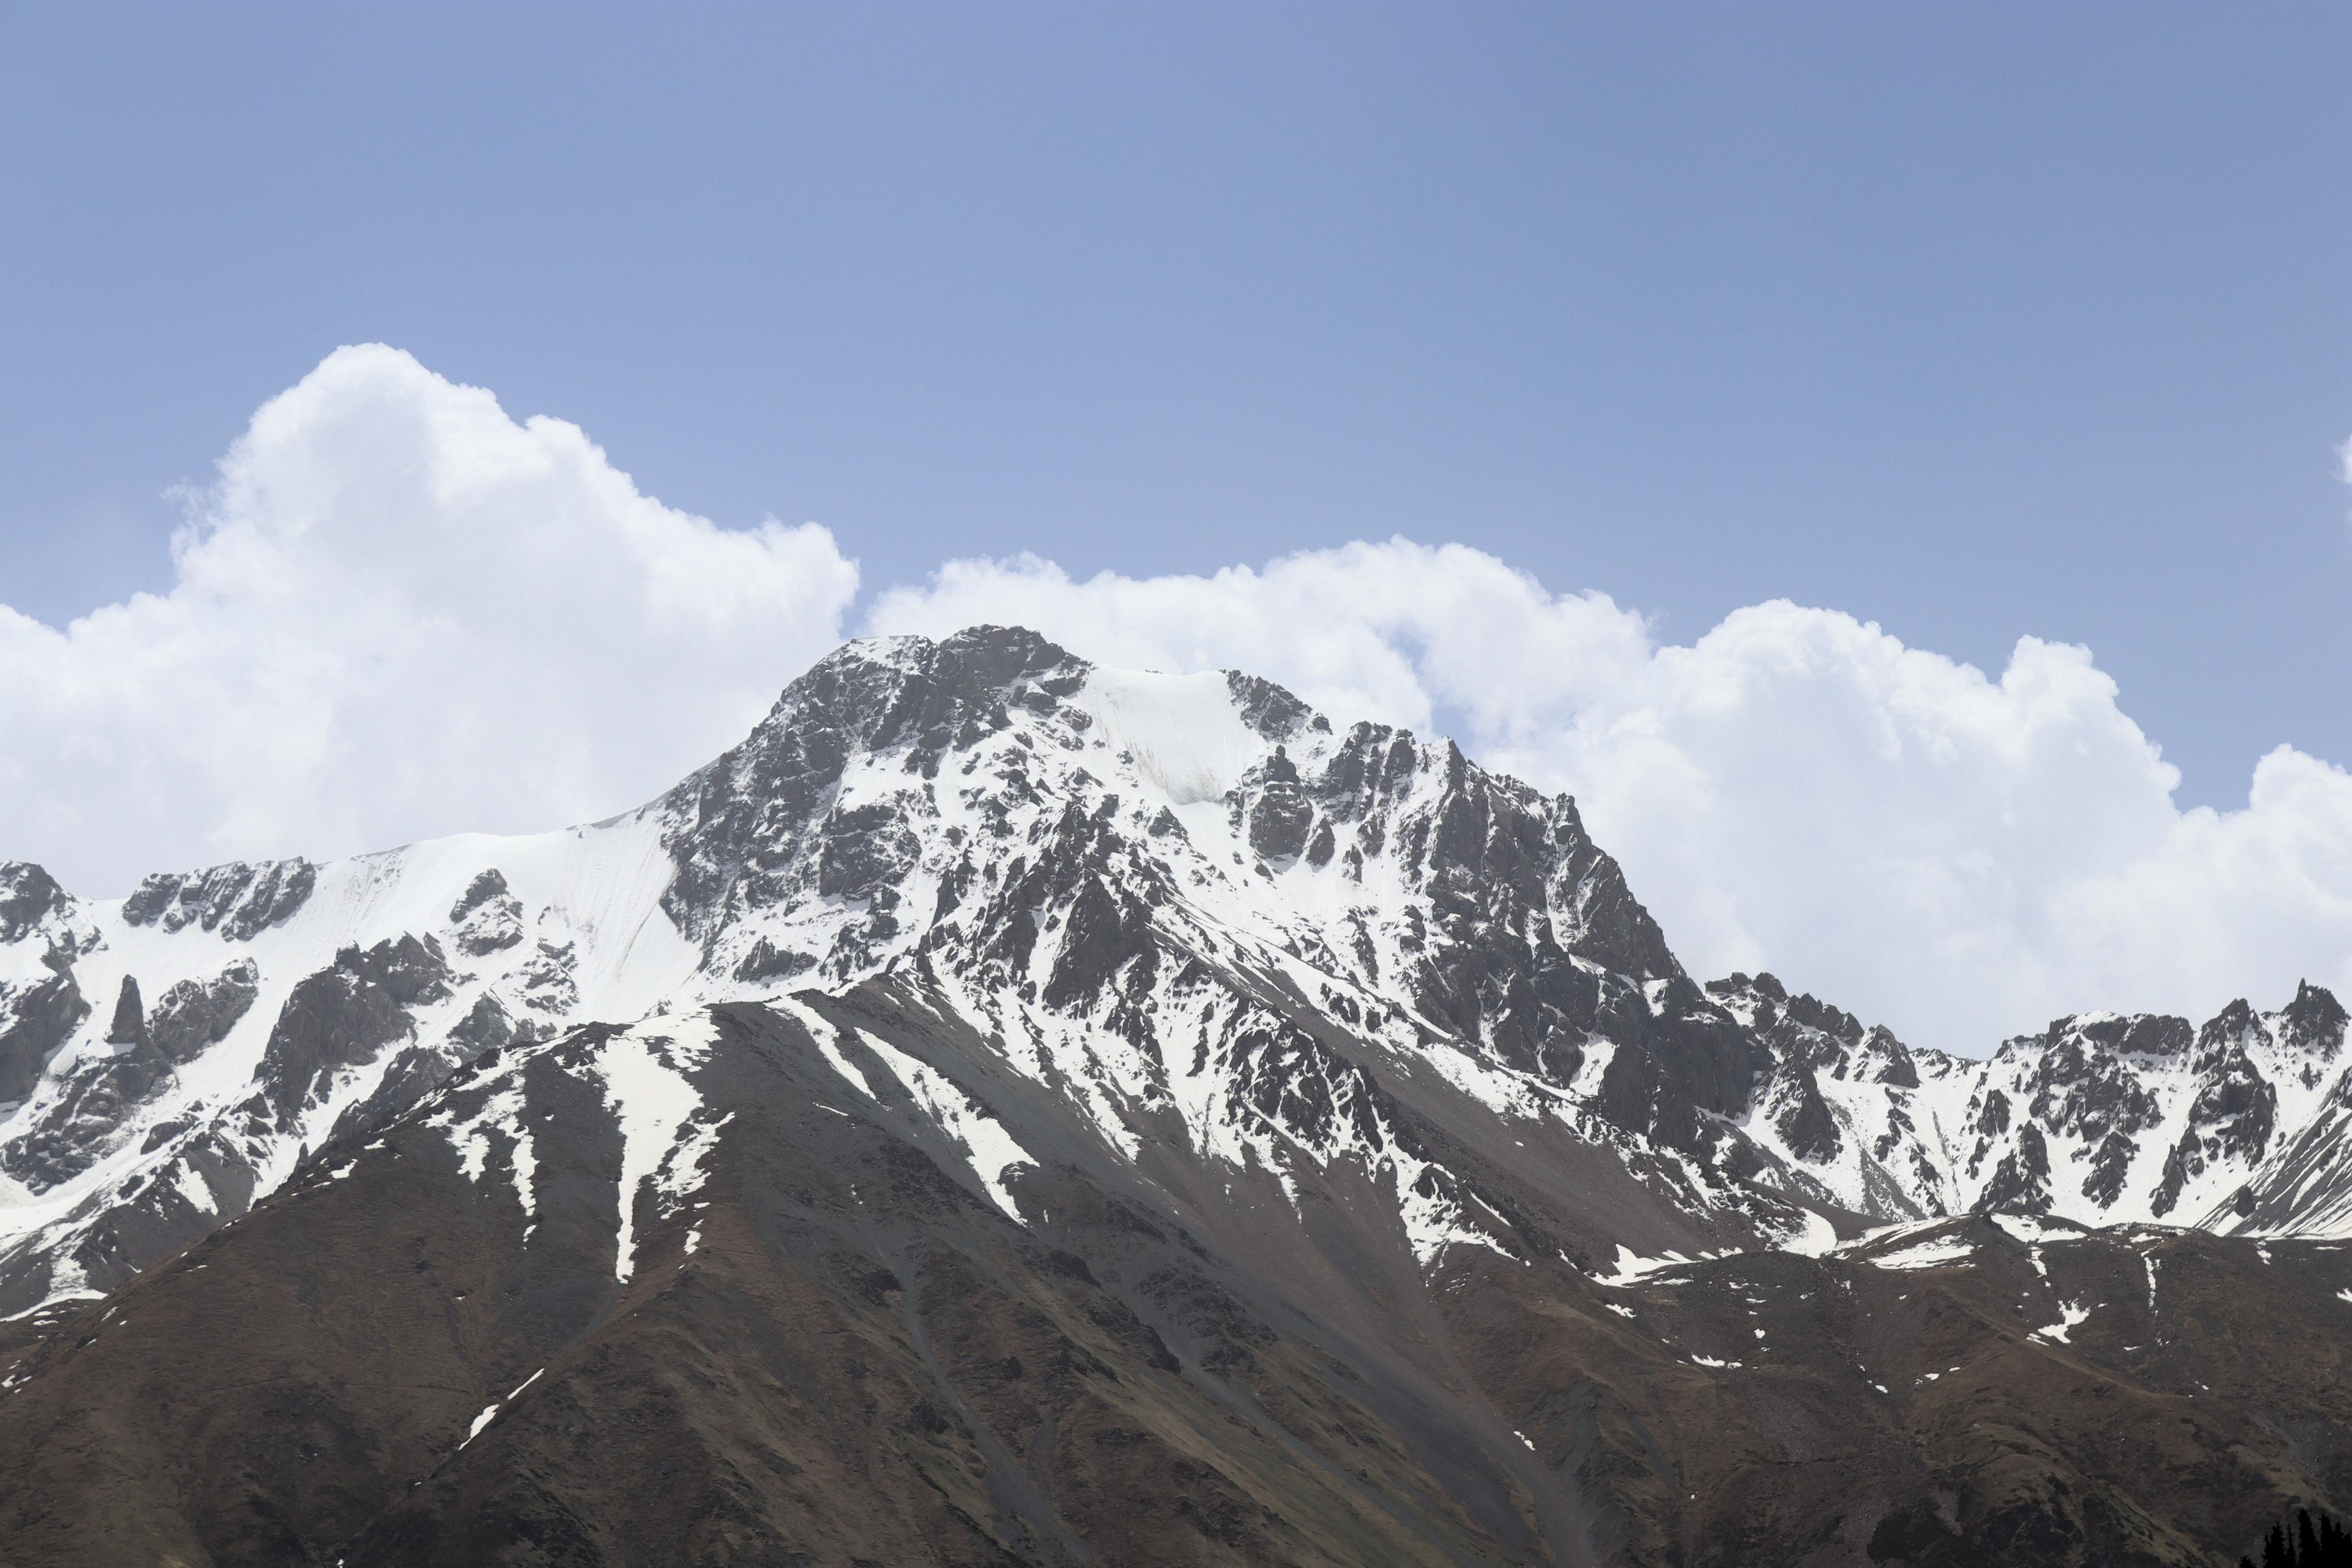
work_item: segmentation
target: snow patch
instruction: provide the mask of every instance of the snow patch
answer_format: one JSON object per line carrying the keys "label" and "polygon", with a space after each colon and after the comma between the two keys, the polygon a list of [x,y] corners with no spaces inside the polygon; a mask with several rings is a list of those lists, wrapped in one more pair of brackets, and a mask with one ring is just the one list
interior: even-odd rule
{"label": "snow patch", "polygon": [[1016,1168],[1038,1163],[981,1102],[923,1063],[871,1035],[857,1030],[858,1039],[877,1055],[942,1131],[963,1146],[970,1165],[998,1208],[1017,1223],[1025,1223],[1003,1178]]}
{"label": "snow patch", "polygon": [[2086,1304],[2061,1302],[2061,1321],[2035,1331],[2028,1337],[2046,1342],[2069,1343],[2071,1332],[2087,1320],[2091,1308]]}
{"label": "snow patch", "polygon": [[1878,1268],[1906,1271],[1925,1269],[1968,1262],[1973,1258],[1975,1249],[1964,1236],[1952,1235],[1926,1238],[1887,1253],[1858,1259]]}
{"label": "snow patch", "polygon": [[1827,1255],[1838,1246],[1839,1240],[1835,1227],[1827,1218],[1813,1210],[1801,1210],[1790,1228],[1777,1238],[1778,1249],[1801,1256],[1819,1257]]}
{"label": "snow patch", "polygon": [[1270,748],[1237,712],[1226,678],[1219,672],[1176,675],[1097,668],[1089,671],[1076,701],[1097,719],[1108,744],[1132,756],[1137,773],[1173,806],[1219,801]]}
{"label": "snow patch", "polygon": [[473,1421],[466,1437],[457,1447],[461,1450],[478,1436],[495,1417],[502,1406],[499,1402],[493,1402],[484,1407]]}
{"label": "snow patch", "polygon": [[1629,1284],[1657,1274],[1690,1266],[1696,1260],[1671,1250],[1655,1258],[1640,1257],[1621,1244],[1618,1247],[1615,1268],[1609,1273],[1593,1272],[1590,1277],[1599,1283],[1614,1286]]}
{"label": "snow patch", "polygon": [[657,1197],[675,1197],[690,1189],[674,1161],[680,1132],[701,1105],[701,1097],[685,1073],[704,1064],[718,1036],[708,1011],[618,1033],[604,1042],[596,1064],[624,1140],[615,1264],[616,1279],[626,1281],[634,1268],[635,1203],[645,1183],[660,1175],[668,1163],[670,1175],[656,1185]]}

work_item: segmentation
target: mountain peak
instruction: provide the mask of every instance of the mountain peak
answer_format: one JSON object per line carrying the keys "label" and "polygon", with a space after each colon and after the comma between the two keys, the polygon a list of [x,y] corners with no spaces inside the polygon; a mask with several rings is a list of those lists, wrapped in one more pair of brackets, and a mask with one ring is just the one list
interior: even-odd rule
{"label": "mountain peak", "polygon": [[[2184,1021],[2084,1015],[1972,1063],[1918,1050],[1766,973],[1696,986],[1570,800],[1485,770],[1454,745],[1373,722],[1339,729],[1281,685],[1242,671],[1162,674],[1093,664],[1024,627],[848,643],[795,679],[745,740],[647,806],[601,824],[520,839],[456,838],[331,865],[293,860],[152,878],[117,905],[78,905],[35,867],[0,868],[0,946],[23,979],[0,994],[0,1089],[23,1101],[0,1131],[0,1167],[44,1195],[43,1236],[0,1242],[19,1259],[91,1244],[136,1203],[139,1235],[184,1239],[285,1177],[302,1150],[413,1104],[467,1059],[657,1008],[906,986],[1008,1050],[1080,1051],[1042,1068],[1113,1147],[1137,1150],[1170,1137],[1218,1159],[1245,1149],[1270,1170],[1383,1147],[1329,1121],[1341,1100],[1369,1109],[1384,1073],[1448,1082],[1482,1113],[1559,1118],[1654,1181],[1685,1245],[1744,1245],[1803,1227],[1806,1206],[1887,1220],[1958,1211],[2007,1192],[2100,1218],[2208,1211],[2242,1186],[2270,1194],[2264,1165],[2328,1100],[2345,1013],[2315,986],[2277,1016],[2235,1008],[2198,1033]],[[121,1056],[107,1034],[278,1067],[256,1110],[188,1066]],[[394,984],[375,952],[407,954],[431,985]],[[1159,1108],[1191,1104],[1195,1121],[1160,1128]]]}
{"label": "mountain peak", "polygon": [[[1452,742],[1356,722],[1342,730],[1276,684],[1239,671],[1181,675],[1100,667],[1017,626],[848,644],[796,679],[740,744],[639,809],[600,824],[150,878],[126,900],[75,901],[37,867],[0,866],[0,1337],[57,1335],[26,1389],[51,1426],[86,1408],[133,1325],[243,1321],[231,1272],[297,1283],[234,1387],[336,1370],[304,1409],[397,1387],[404,1448],[379,1462],[374,1441],[321,1444],[339,1479],[371,1500],[345,1525],[432,1507],[667,1312],[729,1356],[767,1330],[706,1334],[712,1310],[819,1325],[792,1346],[852,1346],[783,1383],[824,1389],[813,1456],[856,1429],[916,1497],[961,1475],[950,1531],[982,1528],[1039,1455],[1222,1475],[1181,1455],[1253,1411],[1303,1413],[1264,1447],[1270,1509],[1301,1477],[1339,1477],[1337,1520],[1363,1464],[1400,1465],[1396,1497],[1442,1497],[1409,1453],[1477,1454],[1509,1488],[1481,1482],[1463,1497],[1546,1499],[1554,1523],[1587,1495],[1566,1478],[1649,1474],[1654,1432],[1700,1455],[1756,1394],[1751,1433],[1784,1429],[1786,1378],[1748,1374],[1832,1346],[1803,1375],[1889,1443],[1888,1392],[1957,1370],[1940,1348],[1964,1322],[1999,1365],[2156,1343],[2159,1258],[2141,1229],[2184,1222],[2209,1231],[2352,1233],[2352,1086],[2344,1008],[2306,984],[2281,1012],[2188,1019],[2084,1013],[1967,1060],[1910,1049],[1885,1029],[1759,973],[1700,987],[1566,797],[1483,769]],[[1426,1552],[1470,1518],[1350,1536],[1314,1562],[1518,1560],[1528,1522],[1510,1504],[1479,1524],[1496,1551]],[[394,1331],[430,1377],[346,1379],[303,1335]],[[1859,1370],[1856,1326],[1900,1321],[1900,1357],[1932,1331],[1937,1367]],[[984,1486],[930,1436],[994,1422]],[[1981,1279],[1998,1307],[1940,1316],[1944,1279]],[[2162,1263],[2167,1310],[2221,1255]],[[913,1551],[907,1561],[1076,1562],[1071,1557]],[[1043,1530],[1096,1480],[1024,1503]],[[1901,1558],[1946,1516],[1913,1497]],[[2337,1276],[2297,1296],[2332,1333]],[[2273,1266],[2267,1241],[2226,1260],[2241,1279]],[[1344,1464],[1293,1457],[1345,1432]],[[773,1368],[692,1384],[777,1387]],[[314,1298],[318,1247],[349,1249]]]}

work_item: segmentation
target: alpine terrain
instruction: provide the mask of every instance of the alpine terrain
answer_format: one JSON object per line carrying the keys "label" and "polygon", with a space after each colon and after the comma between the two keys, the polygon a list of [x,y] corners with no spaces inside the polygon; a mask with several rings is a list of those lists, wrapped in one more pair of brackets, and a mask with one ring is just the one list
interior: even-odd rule
{"label": "alpine terrain", "polygon": [[124,900],[82,900],[28,863],[0,874],[0,1564],[2199,1564],[2234,1560],[2297,1506],[2352,1512],[2352,1062],[2344,1006],[2315,986],[2213,1016],[2075,1016],[1972,1060],[1916,1048],[1768,975],[1690,976],[1575,808],[1403,731],[1336,723],[1247,674],[1168,676],[1093,667],[1025,630],[845,647],[795,681],[743,743],[636,812],[530,838],[457,837],[339,862],[291,860],[150,876]]}

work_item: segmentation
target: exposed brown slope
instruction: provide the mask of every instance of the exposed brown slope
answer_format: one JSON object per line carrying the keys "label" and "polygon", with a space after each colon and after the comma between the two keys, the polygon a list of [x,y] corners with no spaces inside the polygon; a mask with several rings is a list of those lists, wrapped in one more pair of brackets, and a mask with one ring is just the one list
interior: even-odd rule
{"label": "exposed brown slope", "polygon": [[[1458,1246],[1424,1279],[1377,1200],[1339,1172],[1291,1204],[1276,1188],[1189,1191],[1103,1156],[982,1075],[986,1048],[876,989],[821,1007],[982,1091],[1045,1163],[1013,1176],[1025,1226],[1000,1214],[919,1118],[852,1096],[801,1018],[752,1006],[719,1009],[724,1047],[698,1075],[725,1122],[688,1204],[637,1194],[632,1277],[614,1278],[621,1137],[596,1084],[580,1075],[597,1032],[485,1063],[364,1150],[335,1149],[250,1216],[128,1284],[0,1375],[0,1562],[10,1563],[2201,1563],[2232,1552],[2294,1502],[2342,1507],[2352,1488],[2343,1355],[2352,1254],[2326,1246],[2099,1232],[2029,1247],[1984,1219],[1951,1221],[1952,1261],[1901,1269],[1870,1260],[1917,1237],[1825,1258],[1743,1254],[1609,1289],[1528,1245],[1564,1197],[1463,1147],[1448,1153],[1471,1181],[1511,1196],[1524,1263]],[[477,1181],[432,1118],[520,1080],[528,1089],[537,1205],[525,1215],[495,1152]],[[2092,1305],[2063,1343],[2036,1339],[2072,1301]]]}
{"label": "exposed brown slope", "polygon": [[[409,1125],[338,1180],[320,1173],[183,1257],[133,1281],[37,1353],[0,1433],[0,1471],[16,1479],[0,1513],[8,1563],[635,1562],[1124,1563],[1471,1563],[1513,1561],[1534,1536],[1525,1493],[1433,1387],[1359,1349],[1352,1367],[1301,1328],[1254,1312],[1186,1238],[1074,1172],[1038,1172],[1024,1195],[1055,1218],[1028,1235],[885,1129],[812,1106],[804,1033],[747,1010],[728,1069],[742,1091],[698,1202],[643,1237],[634,1279],[613,1281],[614,1143],[571,1133],[600,1124],[593,1106],[562,1104],[561,1047],[541,1058],[551,1114],[540,1142],[538,1233],[499,1186],[469,1183],[438,1133]],[[471,1422],[539,1373],[469,1444]]]}
{"label": "exposed brown slope", "polygon": [[[2352,1489],[2352,1432],[2344,1422],[2352,1306],[2339,1296],[2352,1256],[2326,1244],[2255,1244],[2188,1233],[2155,1237],[2096,1232],[2033,1251],[1978,1216],[1928,1232],[1973,1243],[1965,1258],[1925,1268],[1879,1268],[1862,1254],[1815,1259],[1765,1253],[1710,1260],[1610,1295],[1628,1315],[1601,1319],[1520,1269],[1480,1263],[1447,1295],[1451,1332],[1550,1462],[1582,1456],[1623,1520],[1627,1561],[1685,1563],[2203,1563],[2231,1558],[2292,1502],[2339,1508]],[[2041,1337],[2071,1303],[2097,1302],[2064,1343]],[[2148,1258],[2157,1260],[2159,1307],[2147,1308]]]}

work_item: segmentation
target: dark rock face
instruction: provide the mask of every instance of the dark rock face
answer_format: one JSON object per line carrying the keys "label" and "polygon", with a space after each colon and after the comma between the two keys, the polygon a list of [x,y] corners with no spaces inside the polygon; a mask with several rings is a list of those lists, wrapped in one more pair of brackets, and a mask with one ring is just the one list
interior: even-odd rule
{"label": "dark rock face", "polygon": [[447,918],[453,925],[461,924],[476,910],[495,899],[503,896],[511,897],[509,886],[502,873],[494,867],[478,874],[451,908]]}
{"label": "dark rock face", "polygon": [[1883,1026],[1874,1026],[1866,1034],[1863,1042],[1864,1057],[1875,1060],[1868,1075],[1871,1080],[1895,1088],[1916,1089],[1922,1086],[1917,1059],[1907,1047]]}
{"label": "dark rock face", "polygon": [[109,1044],[138,1047],[149,1044],[143,1006],[135,977],[126,975],[122,982],[107,1038]]}
{"label": "dark rock face", "polygon": [[358,1139],[412,1108],[467,1066],[519,1040],[528,1043],[546,1036],[512,1019],[494,996],[485,994],[442,1042],[409,1045],[395,1055],[374,1090],[340,1115],[330,1141]]}
{"label": "dark rock face", "polygon": [[29,1095],[49,1059],[89,1016],[89,1005],[83,997],[69,968],[61,967],[49,977],[19,988],[0,987],[0,1102],[22,1101]]}
{"label": "dark rock face", "polygon": [[[1292,857],[1333,845],[1343,876],[1361,879],[1368,858],[1390,853],[1427,899],[1429,917],[1403,941],[1400,972],[1385,977],[1364,952],[1337,952],[1369,982],[1402,984],[1419,1012],[1468,1037],[1482,1038],[1515,1068],[1565,1084],[1582,1065],[1580,1042],[1598,1033],[1618,1043],[1600,1086],[1603,1110],[1622,1128],[1679,1149],[1702,1145],[1702,1112],[1728,1113],[1745,1103],[1757,1058],[1748,1037],[1688,980],[1612,859],[1593,846],[1572,803],[1474,768],[1453,745],[1425,749],[1408,733],[1366,723],[1350,729],[1318,775],[1307,778],[1283,752],[1244,780],[1236,806],[1260,855]],[[1594,967],[1623,978],[1610,985],[1595,977]],[[1654,984],[1654,998],[1626,982]]]}
{"label": "dark rock face", "polygon": [[90,1012],[71,968],[79,953],[98,941],[95,931],[75,918],[74,902],[40,866],[21,862],[0,862],[0,946],[27,943],[36,950],[43,973],[11,984],[0,981],[0,1107],[24,1101],[31,1093],[51,1058]]}
{"label": "dark rock face", "polygon": [[[1954,1188],[1921,1131],[1923,1113],[1912,1100],[1922,1086],[1921,1061],[1940,1076],[1951,1071],[1951,1060],[1937,1053],[1915,1053],[1884,1026],[1867,1026],[1851,1015],[1806,993],[1791,994],[1775,975],[1735,973],[1706,984],[1707,996],[1746,1027],[1760,1065],[1749,1105],[1797,1165],[1785,1171],[1762,1171],[1757,1177],[1834,1205],[1859,1206],[1883,1217],[1917,1218],[1951,1212]],[[1880,1103],[1860,1117],[1834,1106],[1823,1085],[1880,1085]]]}
{"label": "dark rock face", "polygon": [[1264,767],[1258,796],[1248,810],[1247,841],[1258,855],[1269,860],[1295,858],[1304,852],[1316,821],[1314,809],[1300,787],[1298,771],[1280,748]]}
{"label": "dark rock face", "polygon": [[242,959],[226,967],[217,978],[206,984],[183,980],[165,992],[158,1000],[144,1026],[157,1047],[169,1061],[184,1064],[224,1038],[252,1006],[258,993],[258,970],[251,959]]}
{"label": "dark rock face", "polygon": [[406,936],[365,949],[346,948],[332,966],[298,983],[271,1031],[257,1076],[263,1101],[280,1117],[313,1099],[325,1078],[336,1069],[373,1061],[391,1045],[414,1032],[410,1008],[447,996],[449,969],[436,942]]}
{"label": "dark rock face", "polygon": [[1977,1205],[1983,1211],[2035,1214],[2047,1212],[2051,1206],[2050,1179],[2051,1170],[2046,1139],[2039,1127],[2029,1122],[2020,1128],[2015,1147],[1998,1164]]}
{"label": "dark rock face", "polygon": [[1244,722],[1255,731],[1277,743],[1295,742],[1311,731],[1329,731],[1328,721],[1289,691],[1264,679],[1236,671],[1227,671],[1226,685]]}
{"label": "dark rock face", "polygon": [[[731,919],[782,904],[823,879],[839,895],[868,899],[874,936],[896,934],[897,879],[908,869],[908,846],[885,823],[850,812],[836,823],[822,813],[853,753],[903,753],[907,772],[934,779],[948,752],[1013,726],[1012,707],[1050,706],[1082,682],[1085,666],[1031,631],[989,627],[961,634],[938,644],[913,642],[881,658],[853,644],[793,682],[753,736],[680,785],[666,801],[675,822],[667,840],[680,867],[664,905],[680,931],[707,941]],[[1013,791],[1025,787],[1016,775],[1002,782]],[[808,954],[812,968],[828,954]]]}
{"label": "dark rock face", "polygon": [[2282,1014],[2287,1027],[2286,1043],[2321,1061],[2334,1062],[2340,1055],[2352,1016],[2330,992],[2304,980],[2298,986],[2297,994]]}
{"label": "dark rock face", "polygon": [[293,916],[308,900],[315,885],[317,867],[305,859],[253,863],[237,862],[186,874],[157,874],[145,879],[123,906],[123,919],[131,925],[157,924],[166,931],[176,932],[194,923],[205,931],[218,931],[226,939],[243,941]]}
{"label": "dark rock face", "polygon": [[[2077,1028],[2070,1018],[2053,1026],[2028,1085],[2032,1093],[2026,1113],[2044,1127],[2097,1143],[2113,1136],[2129,1141],[2155,1126],[2160,1116],[2155,1098],[2124,1069],[2118,1052],[2133,1021],[2117,1019]],[[2155,1020],[2156,1029],[2138,1032],[2168,1040],[2173,1020]]]}
{"label": "dark rock face", "polygon": [[456,929],[455,944],[465,956],[479,958],[514,947],[523,940],[523,910],[519,900],[513,897],[501,872],[491,868],[478,875],[449,911],[448,921]]}
{"label": "dark rock face", "polygon": [[1866,1026],[1856,1017],[1808,994],[1790,994],[1777,977],[1766,972],[1751,976],[1738,973],[1706,984],[1707,994],[1744,1021],[1762,1047],[1765,1058],[1781,1070],[1800,1068],[1840,1080],[1852,1079],[1905,1089],[1919,1088],[1918,1062],[1910,1048],[1884,1026]]}
{"label": "dark rock face", "polygon": [[576,951],[570,943],[559,945],[541,940],[521,971],[527,1005],[548,1013],[568,1012],[579,1001],[575,978]]}
{"label": "dark rock face", "polygon": [[1843,1141],[1837,1124],[1817,1086],[1807,1074],[1799,1079],[1783,1105],[1773,1113],[1773,1125],[1790,1148],[1803,1157],[1822,1162],[1837,1155]]}
{"label": "dark rock face", "polygon": [[101,1054],[86,1053],[65,1071],[61,1091],[47,1101],[34,1121],[0,1144],[0,1169],[38,1193],[85,1171],[120,1140],[117,1131],[129,1109],[149,1096],[171,1068],[152,1040],[135,976],[123,977]]}
{"label": "dark rock face", "polygon": [[14,944],[29,937],[45,921],[65,910],[70,900],[42,867],[26,862],[0,862],[0,945]]}
{"label": "dark rock face", "polygon": [[2252,1010],[2241,999],[2198,1031],[2193,1060],[2201,1086],[2190,1110],[2189,1125],[2168,1158],[2153,1209],[2160,1215],[2172,1212],[2183,1186],[2220,1158],[2252,1159],[2267,1150],[2275,1123],[2278,1094],[2250,1057],[2246,1043],[2256,1027]]}

